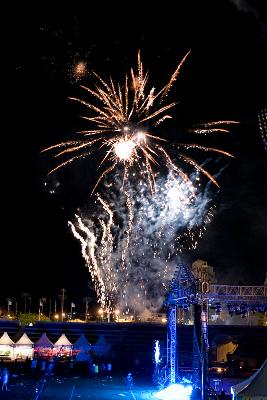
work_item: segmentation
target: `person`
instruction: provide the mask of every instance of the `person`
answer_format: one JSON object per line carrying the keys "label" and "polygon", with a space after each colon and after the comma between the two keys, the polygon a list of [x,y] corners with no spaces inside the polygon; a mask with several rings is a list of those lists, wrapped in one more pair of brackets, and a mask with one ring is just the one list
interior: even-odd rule
{"label": "person", "polygon": [[136,358],[134,361],[134,365],[135,373],[138,374],[139,374],[140,370],[140,362],[139,358]]}
{"label": "person", "polygon": [[220,397],[221,400],[225,400],[226,398],[226,394],[224,388],[221,392]]}
{"label": "person", "polygon": [[46,374],[48,377],[51,373],[53,368],[53,358],[51,357],[48,362],[48,365],[46,370]]}
{"label": "person", "polygon": [[132,390],[133,384],[133,378],[131,373],[130,371],[127,375],[126,380],[128,390]]}
{"label": "person", "polygon": [[70,373],[73,373],[74,365],[74,361],[72,356],[69,360],[69,367]]}
{"label": "person", "polygon": [[43,359],[41,361],[41,372],[43,372],[44,373],[46,369],[46,361],[47,360]]}
{"label": "person", "polygon": [[101,377],[102,376],[106,375],[105,374],[106,366],[104,362],[102,362],[100,366]]}
{"label": "person", "polygon": [[35,358],[33,358],[31,362],[31,367],[32,373],[35,373],[36,371],[37,363],[37,359]]}
{"label": "person", "polygon": [[98,376],[99,368],[97,364],[94,364],[94,374],[96,378]]}
{"label": "person", "polygon": [[9,378],[9,372],[7,368],[4,368],[4,369],[2,373],[2,392],[4,389],[7,390],[7,386]]}
{"label": "person", "polygon": [[112,364],[109,362],[108,361],[107,368],[107,374],[108,378],[112,379],[110,378],[112,378],[111,374],[112,368]]}

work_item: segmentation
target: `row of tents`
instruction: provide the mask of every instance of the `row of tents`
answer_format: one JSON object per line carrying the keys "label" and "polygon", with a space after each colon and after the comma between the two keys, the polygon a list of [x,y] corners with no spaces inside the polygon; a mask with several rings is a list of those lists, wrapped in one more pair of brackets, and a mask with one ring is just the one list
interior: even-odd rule
{"label": "row of tents", "polygon": [[77,355],[81,352],[80,357],[93,351],[95,355],[99,357],[108,357],[109,353],[111,347],[103,336],[100,336],[95,344],[91,345],[83,333],[74,343],[71,343],[65,334],[61,334],[58,340],[54,343],[49,339],[45,333],[39,338],[37,342],[33,343],[25,332],[18,341],[14,342],[10,337],[7,332],[4,332],[0,339],[0,359],[8,359],[12,360],[19,359],[32,359],[35,355],[39,357],[49,357],[57,355],[64,355],[66,356]]}

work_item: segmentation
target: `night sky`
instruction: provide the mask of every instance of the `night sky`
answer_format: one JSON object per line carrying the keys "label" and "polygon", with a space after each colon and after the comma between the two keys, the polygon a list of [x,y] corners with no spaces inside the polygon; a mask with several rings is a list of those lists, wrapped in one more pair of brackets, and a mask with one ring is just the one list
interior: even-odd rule
{"label": "night sky", "polygon": [[[2,133],[5,145],[2,156],[9,154],[2,169],[2,196],[4,203],[2,210],[2,238],[1,298],[16,296],[23,292],[38,296],[56,296],[62,286],[66,288],[69,298],[74,299],[90,294],[90,278],[81,256],[79,243],[74,239],[66,223],[73,217],[75,210],[91,200],[90,190],[97,177],[95,160],[89,159],[76,163],[48,179],[46,175],[53,164],[51,157],[40,154],[40,150],[49,145],[75,137],[75,132],[81,128],[81,107],[68,100],[69,96],[84,95],[72,74],[73,64],[81,59],[102,76],[114,75],[119,81],[136,61],[137,49],[141,49],[144,64],[150,71],[151,80],[159,88],[167,79],[186,52],[193,49],[171,94],[179,101],[170,129],[170,140],[175,138],[175,125],[180,129],[197,122],[221,119],[240,120],[240,126],[233,128],[230,135],[205,139],[207,144],[215,145],[236,155],[235,160],[219,159],[217,169],[225,168],[218,179],[221,188],[214,198],[217,209],[215,216],[197,250],[186,255],[186,260],[205,259],[214,267],[220,283],[262,284],[267,270],[267,216],[266,153],[258,127],[257,114],[267,103],[267,29],[263,1],[214,1],[187,1],[173,9],[172,2],[164,2],[145,11],[138,2],[125,2],[125,10],[111,4],[92,6],[90,2],[80,2],[78,6],[56,12],[53,8],[40,10],[17,9],[6,16],[8,23],[7,41],[12,53],[12,65],[6,60],[8,72],[1,77],[6,90],[5,99],[9,125]],[[80,83],[91,85],[91,80],[85,77]]]}

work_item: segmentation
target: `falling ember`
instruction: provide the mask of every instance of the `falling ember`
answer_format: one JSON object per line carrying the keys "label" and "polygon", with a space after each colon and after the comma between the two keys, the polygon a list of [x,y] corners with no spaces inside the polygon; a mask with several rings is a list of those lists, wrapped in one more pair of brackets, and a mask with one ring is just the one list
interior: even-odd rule
{"label": "falling ember", "polygon": [[[189,182],[188,177],[182,169],[174,164],[163,145],[166,140],[154,134],[157,126],[166,120],[172,118],[170,111],[178,104],[174,102],[167,102],[168,94],[179,74],[182,66],[190,52],[185,55],[173,73],[165,86],[157,92],[154,87],[148,88],[148,73],[144,71],[139,50],[138,55],[137,70],[131,69],[130,74],[126,76],[123,85],[117,84],[111,77],[107,80],[102,79],[98,74],[94,73],[96,81],[93,89],[81,86],[95,100],[91,102],[76,98],[70,98],[80,103],[88,109],[88,114],[82,117],[90,123],[89,129],[78,132],[81,139],[64,142],[46,148],[42,151],[56,150],[55,158],[64,156],[68,157],[48,173],[51,173],[79,159],[88,157],[94,152],[106,151],[99,166],[106,165],[104,170],[97,181],[93,191],[106,176],[113,171],[118,164],[122,164],[124,169],[122,182],[123,186],[126,178],[133,174],[139,173],[141,177],[145,176],[150,186],[151,193],[155,192],[155,165],[162,165],[167,167],[169,171],[175,170],[185,182]],[[186,164],[203,173],[218,187],[216,180],[194,160],[186,154],[181,154],[179,149],[187,150],[191,148],[232,156],[230,154],[219,149],[195,145],[189,145],[180,143],[176,145],[179,150],[177,157],[181,163]],[[237,123],[236,121],[211,121],[194,127],[191,131],[200,134],[206,134],[216,132],[229,132],[227,125]],[[86,64],[81,61],[75,65],[74,72],[78,78],[86,73]]]}

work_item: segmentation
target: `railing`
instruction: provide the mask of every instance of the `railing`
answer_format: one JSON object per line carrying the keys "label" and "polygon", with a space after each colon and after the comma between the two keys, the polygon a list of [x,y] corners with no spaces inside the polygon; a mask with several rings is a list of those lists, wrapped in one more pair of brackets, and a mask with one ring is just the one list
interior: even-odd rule
{"label": "railing", "polygon": [[207,294],[209,299],[213,300],[224,301],[230,300],[234,301],[235,300],[239,302],[256,302],[267,303],[267,286],[242,286],[220,285],[209,285],[208,292]]}
{"label": "railing", "polygon": [[267,297],[267,286],[242,286],[220,285],[209,285],[209,293],[211,294],[224,295],[228,295],[233,296],[231,295],[246,297],[244,296],[261,297]]}

